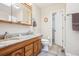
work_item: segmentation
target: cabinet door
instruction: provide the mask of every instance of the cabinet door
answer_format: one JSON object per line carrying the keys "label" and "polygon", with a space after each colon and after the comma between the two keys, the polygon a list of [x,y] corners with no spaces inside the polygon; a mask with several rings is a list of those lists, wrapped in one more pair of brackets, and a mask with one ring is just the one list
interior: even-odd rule
{"label": "cabinet door", "polygon": [[25,56],[33,56],[33,48],[31,49],[26,52],[25,51]]}
{"label": "cabinet door", "polygon": [[38,55],[41,50],[41,43],[40,39],[34,42],[34,55]]}
{"label": "cabinet door", "polygon": [[34,55],[37,55],[38,51],[38,42],[36,40],[34,43]]}
{"label": "cabinet door", "polygon": [[12,56],[24,56],[24,48],[20,49],[10,54]]}
{"label": "cabinet door", "polygon": [[30,44],[25,47],[25,56],[29,56],[33,55],[33,43]]}

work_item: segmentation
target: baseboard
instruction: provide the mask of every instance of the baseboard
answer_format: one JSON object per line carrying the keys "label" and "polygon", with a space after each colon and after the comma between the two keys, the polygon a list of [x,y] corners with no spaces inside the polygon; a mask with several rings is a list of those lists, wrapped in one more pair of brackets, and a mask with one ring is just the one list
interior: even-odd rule
{"label": "baseboard", "polygon": [[67,52],[65,52],[66,56],[78,56]]}
{"label": "baseboard", "polygon": [[65,52],[66,56],[72,56],[71,53]]}
{"label": "baseboard", "polygon": [[54,44],[62,48],[63,47],[55,43]]}

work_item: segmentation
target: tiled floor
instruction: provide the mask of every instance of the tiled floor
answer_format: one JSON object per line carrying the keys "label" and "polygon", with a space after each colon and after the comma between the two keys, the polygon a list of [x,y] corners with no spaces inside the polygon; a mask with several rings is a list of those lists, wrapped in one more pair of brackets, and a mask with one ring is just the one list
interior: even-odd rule
{"label": "tiled floor", "polygon": [[62,53],[62,47],[59,46],[55,44],[53,46],[49,47],[49,53],[52,53],[56,55],[57,56],[65,56],[65,52],[63,51]]}
{"label": "tiled floor", "polygon": [[[62,48],[54,44],[54,45],[48,48],[48,46],[45,46],[42,50],[40,54],[37,56],[65,56],[65,53],[60,51],[62,50]],[[47,49],[48,49],[48,50],[47,51]]]}
{"label": "tiled floor", "polygon": [[57,56],[55,54],[47,52],[48,51],[43,51],[37,56]]}

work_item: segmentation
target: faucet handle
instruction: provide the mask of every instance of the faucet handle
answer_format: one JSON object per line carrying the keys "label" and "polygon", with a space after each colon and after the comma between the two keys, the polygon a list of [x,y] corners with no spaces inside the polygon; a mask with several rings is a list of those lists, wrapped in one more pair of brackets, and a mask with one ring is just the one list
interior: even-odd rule
{"label": "faucet handle", "polygon": [[5,34],[8,34],[8,32],[5,32]]}
{"label": "faucet handle", "polygon": [[5,32],[4,35],[4,39],[8,36],[5,36],[9,33],[8,32]]}

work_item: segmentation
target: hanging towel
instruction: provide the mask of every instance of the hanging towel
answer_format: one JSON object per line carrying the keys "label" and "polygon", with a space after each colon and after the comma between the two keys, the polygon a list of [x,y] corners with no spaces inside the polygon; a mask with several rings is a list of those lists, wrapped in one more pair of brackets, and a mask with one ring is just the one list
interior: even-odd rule
{"label": "hanging towel", "polygon": [[75,31],[79,31],[79,13],[76,13],[72,14],[72,29]]}

